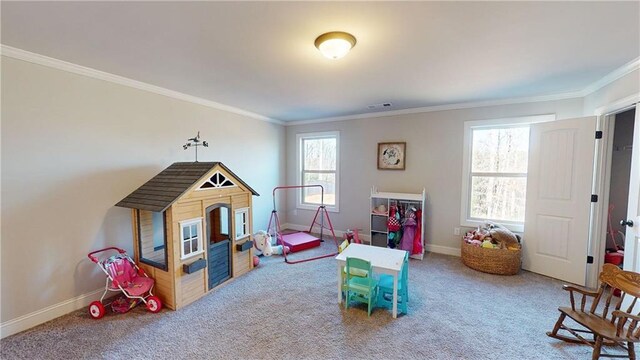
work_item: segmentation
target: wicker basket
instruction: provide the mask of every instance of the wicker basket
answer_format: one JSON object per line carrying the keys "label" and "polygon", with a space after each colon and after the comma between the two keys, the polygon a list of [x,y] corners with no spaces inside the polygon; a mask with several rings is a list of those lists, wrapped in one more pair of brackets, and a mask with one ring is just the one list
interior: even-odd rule
{"label": "wicker basket", "polygon": [[500,249],[484,248],[469,244],[462,240],[461,251],[461,258],[464,264],[471,268],[482,272],[501,275],[514,275],[519,272],[521,265],[521,248],[517,250]]}

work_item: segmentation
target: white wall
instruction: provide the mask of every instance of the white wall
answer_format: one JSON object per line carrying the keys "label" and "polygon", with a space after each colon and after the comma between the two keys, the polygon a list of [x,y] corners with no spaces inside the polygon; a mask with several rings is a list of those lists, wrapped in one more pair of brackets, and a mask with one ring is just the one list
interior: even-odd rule
{"label": "white wall", "polygon": [[118,246],[132,251],[131,210],[112,206],[173,162],[194,160],[193,148],[183,152],[182,145],[199,130],[211,146],[198,152],[200,161],[221,161],[263,196],[254,197],[254,229],[265,228],[271,209],[271,188],[282,183],[285,170],[285,131],[282,126],[104,81],[2,56],[2,188],[1,317],[3,325],[12,320],[91,292],[104,286],[104,277],[86,255],[90,251],[108,246]]}
{"label": "white wall", "polygon": [[[453,235],[453,227],[460,227],[460,214],[463,138],[463,121],[556,113],[558,119],[580,117],[583,110],[582,98],[565,100],[445,111],[292,126],[288,126],[286,131],[287,145],[287,184],[296,184],[295,139],[297,133],[336,130],[340,131],[340,213],[329,213],[334,227],[340,230],[357,227],[365,229],[364,234],[369,232],[369,198],[371,185],[376,185],[380,191],[405,192],[419,192],[425,187],[427,194],[425,236],[429,248],[446,253],[456,253],[460,246],[460,236]],[[406,141],[407,145],[406,171],[379,171],[376,166],[377,142]],[[293,195],[287,203],[286,218],[289,223],[304,225],[310,224],[313,213],[305,210],[296,210]]]}

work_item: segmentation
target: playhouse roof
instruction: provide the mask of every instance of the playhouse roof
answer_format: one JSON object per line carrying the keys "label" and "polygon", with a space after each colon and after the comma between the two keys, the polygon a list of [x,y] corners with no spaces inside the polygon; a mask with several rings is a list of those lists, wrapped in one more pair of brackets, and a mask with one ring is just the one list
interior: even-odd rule
{"label": "playhouse roof", "polygon": [[171,165],[150,180],[118,203],[115,206],[158,212],[164,211],[183,195],[190,187],[198,181],[216,166],[220,166],[231,175],[254,195],[259,196],[259,194],[229,169],[222,162],[178,162]]}

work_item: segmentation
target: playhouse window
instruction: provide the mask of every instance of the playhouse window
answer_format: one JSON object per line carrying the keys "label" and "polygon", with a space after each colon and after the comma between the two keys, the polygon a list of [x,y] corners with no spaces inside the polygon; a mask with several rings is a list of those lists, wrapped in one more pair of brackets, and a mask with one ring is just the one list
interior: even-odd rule
{"label": "playhouse window", "polygon": [[181,234],[181,259],[182,259],[202,253],[204,251],[202,241],[202,218],[198,218],[180,222]]}
{"label": "playhouse window", "polygon": [[141,262],[167,271],[167,255],[166,250],[167,246],[166,229],[166,216],[165,212],[154,212],[143,210],[137,210],[138,224],[138,228],[139,240],[138,245],[140,263]]}
{"label": "playhouse window", "polygon": [[249,208],[243,208],[235,211],[235,239],[238,240],[248,236],[249,228]]}

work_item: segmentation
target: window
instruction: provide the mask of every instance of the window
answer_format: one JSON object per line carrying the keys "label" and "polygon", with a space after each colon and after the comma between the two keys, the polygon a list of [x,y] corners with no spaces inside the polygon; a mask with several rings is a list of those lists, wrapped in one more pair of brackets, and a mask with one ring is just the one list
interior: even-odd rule
{"label": "window", "polygon": [[239,240],[248,236],[249,222],[248,218],[249,214],[249,208],[243,208],[235,211],[235,240]]}
{"label": "window", "polygon": [[180,222],[181,234],[181,260],[201,253],[204,251],[202,243],[202,221],[201,217],[196,219],[192,219]]}
{"label": "window", "polygon": [[138,244],[139,256],[141,262],[166,271],[167,269],[167,259],[166,246],[167,242],[166,233],[166,218],[165,212],[155,212],[143,210],[137,210],[138,234],[139,240]]}
{"label": "window", "polygon": [[555,115],[547,115],[511,119],[465,122],[463,180],[461,221],[463,226],[476,226],[487,221],[498,222],[515,231],[522,231],[524,226],[526,199],[527,175],[529,151],[529,128],[531,123],[555,120]]}
{"label": "window", "polygon": [[229,228],[231,227],[230,220],[230,213],[229,215],[230,209],[225,206],[220,206],[217,211],[219,214],[219,232],[222,237],[217,237],[216,242],[220,241],[224,239],[229,239],[230,232]]}
{"label": "window", "polygon": [[339,146],[339,132],[324,132],[320,133],[297,134],[297,138],[299,162],[298,160],[298,183],[304,185],[322,185],[324,189],[324,197],[322,200],[320,188],[303,188],[298,195],[298,207],[302,208],[315,209],[323,201],[328,210],[338,212],[338,193],[339,175],[338,168]]}

